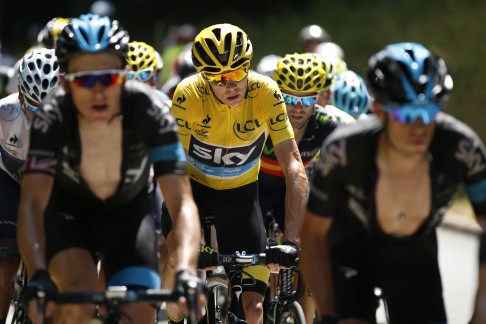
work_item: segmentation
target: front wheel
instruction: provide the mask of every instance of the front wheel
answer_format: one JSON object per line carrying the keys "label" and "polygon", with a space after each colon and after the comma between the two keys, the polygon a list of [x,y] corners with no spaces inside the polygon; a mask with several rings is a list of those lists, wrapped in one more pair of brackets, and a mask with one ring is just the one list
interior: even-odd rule
{"label": "front wheel", "polygon": [[289,302],[282,306],[277,309],[275,316],[275,323],[280,324],[305,324],[305,318],[303,310],[301,306],[298,302],[294,301],[295,302]]}

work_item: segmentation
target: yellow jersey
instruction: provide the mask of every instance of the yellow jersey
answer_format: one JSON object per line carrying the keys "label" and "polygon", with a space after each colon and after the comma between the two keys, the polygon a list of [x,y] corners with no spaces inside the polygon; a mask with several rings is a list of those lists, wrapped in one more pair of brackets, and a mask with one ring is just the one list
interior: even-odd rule
{"label": "yellow jersey", "polygon": [[257,181],[260,165],[260,157],[266,140],[269,135],[274,145],[295,137],[287,116],[286,107],[283,101],[281,93],[276,83],[270,78],[250,71],[247,78],[248,85],[246,94],[240,106],[230,108],[215,97],[210,86],[199,73],[187,78],[180,82],[175,91],[172,102],[172,112],[177,122],[179,130],[179,137],[187,154],[188,164],[188,174],[190,178],[202,184],[215,189],[233,189]]}

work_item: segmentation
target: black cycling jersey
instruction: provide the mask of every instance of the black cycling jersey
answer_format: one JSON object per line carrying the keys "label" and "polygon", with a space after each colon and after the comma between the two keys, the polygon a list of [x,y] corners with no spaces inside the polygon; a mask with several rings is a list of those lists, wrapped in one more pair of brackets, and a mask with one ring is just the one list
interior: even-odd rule
{"label": "black cycling jersey", "polygon": [[[285,200],[286,184],[284,175],[279,165],[273,144],[270,137],[266,141],[261,158],[261,163],[258,181],[259,185],[259,198],[263,216],[272,209],[274,217],[275,217],[281,230],[284,231]],[[318,156],[320,148],[326,137],[335,129],[340,126],[354,121],[351,116],[343,116],[343,112],[337,108],[330,106],[322,107],[316,105],[313,113],[310,118],[305,132],[298,145],[301,158],[310,179],[315,169],[315,161]]]}
{"label": "black cycling jersey", "polygon": [[325,141],[308,202],[308,209],[314,213],[326,217],[333,217],[333,223],[329,231],[328,240],[332,263],[337,312],[341,317],[352,316],[364,317],[373,316],[375,310],[365,308],[374,304],[366,302],[373,295],[371,289],[376,285],[382,286],[389,308],[393,323],[410,323],[422,320],[426,323],[444,322],[446,318],[442,297],[442,289],[437,257],[436,227],[440,224],[460,185],[464,185],[476,215],[486,215],[486,156],[483,144],[475,132],[468,126],[444,112],[437,115],[435,132],[429,149],[431,186],[431,212],[414,234],[404,237],[396,237],[385,233],[378,224],[374,196],[378,175],[376,156],[379,135],[383,128],[382,124],[374,117],[337,130]]}
{"label": "black cycling jersey", "polygon": [[[103,203],[106,204],[123,204],[134,197],[147,186],[151,164],[153,164],[155,176],[172,173],[177,174],[185,174],[185,157],[182,147],[177,138],[177,127],[167,107],[165,107],[153,89],[136,81],[127,81],[121,99],[121,117],[123,121],[121,180],[115,195]],[[100,202],[93,194],[79,173],[79,168],[81,156],[81,145],[77,120],[77,114],[71,96],[65,93],[62,88],[57,88],[44,101],[32,125],[30,147],[25,167],[25,173],[40,172],[55,175],[55,186],[60,188],[64,194],[71,195],[86,203]]]}
{"label": "black cycling jersey", "polygon": [[186,174],[185,155],[182,146],[178,140],[177,127],[168,107],[164,105],[158,94],[148,85],[135,81],[126,81],[121,97],[122,143],[121,178],[117,189],[112,197],[102,200],[95,196],[80,174],[80,164],[82,152],[76,109],[70,95],[59,88],[50,93],[43,102],[33,122],[30,146],[25,166],[25,174],[39,172],[54,176],[55,180],[48,207],[45,212],[46,246],[46,258],[48,262],[59,252],[74,247],[87,249],[95,258],[99,255],[103,260],[107,284],[155,288],[160,288],[154,218],[153,181],[150,171],[152,165],[155,176],[166,174]]}

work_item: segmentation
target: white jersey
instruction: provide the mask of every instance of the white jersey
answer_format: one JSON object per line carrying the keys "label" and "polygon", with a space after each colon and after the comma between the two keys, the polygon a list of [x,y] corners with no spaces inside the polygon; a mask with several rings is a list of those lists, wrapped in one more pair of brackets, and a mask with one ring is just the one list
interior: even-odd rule
{"label": "white jersey", "polygon": [[31,122],[21,107],[21,103],[18,98],[18,93],[14,93],[0,100],[0,168],[4,171],[19,183],[21,182],[22,170],[28,150],[30,138],[29,138]]}

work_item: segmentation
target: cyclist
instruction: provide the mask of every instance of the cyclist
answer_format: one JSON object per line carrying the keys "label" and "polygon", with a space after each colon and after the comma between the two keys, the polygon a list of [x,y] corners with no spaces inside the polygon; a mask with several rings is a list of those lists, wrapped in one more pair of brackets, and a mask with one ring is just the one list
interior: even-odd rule
{"label": "cyclist", "polygon": [[368,91],[364,79],[354,71],[349,70],[337,75],[331,89],[331,93],[330,104],[348,113],[356,119],[366,118],[370,103]]}
{"label": "cyclist", "polygon": [[[454,198],[459,185],[463,184],[479,221],[484,224],[486,212],[486,158],[483,144],[475,132],[465,124],[442,111],[453,84],[443,60],[418,43],[397,43],[389,45],[370,57],[367,75],[368,88],[373,97],[374,116],[335,131],[325,142],[310,194],[302,235],[302,263],[304,274],[312,289],[323,323],[375,323],[376,302],[374,287],[381,287],[391,323],[447,323],[438,261],[436,229]],[[486,236],[482,235],[480,261],[483,265],[486,258],[484,251]],[[485,323],[486,317],[479,315],[474,323]],[[484,289],[478,289],[478,296],[485,295]],[[484,313],[486,308],[476,308]]]}
{"label": "cyclist", "polygon": [[[54,17],[46,23],[46,25],[42,28],[37,37],[37,43],[31,47],[25,52],[27,53],[31,50],[44,47],[45,48],[54,49],[56,42],[57,38],[61,32],[65,25],[69,24],[69,19],[61,17]],[[15,76],[9,78],[5,90],[7,94],[17,93],[18,83],[18,79],[17,75],[13,75]],[[15,73],[17,73],[21,58],[16,63],[14,67]]]}
{"label": "cyclist", "polygon": [[314,52],[319,54],[324,57],[331,56],[336,56],[342,59],[344,61],[345,57],[344,51],[341,46],[336,43],[329,41],[328,41],[320,43],[316,48]]}
{"label": "cyclist", "polygon": [[176,88],[179,82],[183,79],[198,72],[194,66],[192,60],[192,42],[187,44],[185,48],[178,56],[174,63],[174,72],[161,88],[162,91],[168,95],[170,99],[172,99]]}
{"label": "cyclist", "polygon": [[[327,76],[328,66],[317,56],[313,54],[295,54],[286,55],[278,61],[273,76],[281,91],[286,107],[289,120],[292,126],[302,161],[306,169],[318,155],[320,147],[325,138],[335,129],[341,125],[354,122],[353,118],[336,108],[331,106],[324,107],[316,106],[317,97],[320,91],[327,91],[330,85]],[[260,206],[264,216],[271,211],[277,222],[281,231],[285,231],[286,185],[285,177],[279,164],[272,140],[268,137],[261,158],[261,164],[258,182]],[[311,297],[304,293],[303,305],[308,309],[303,310],[310,324],[315,311]]]}
{"label": "cyclist", "polygon": [[298,38],[299,45],[302,50],[302,52],[306,52],[311,53],[315,52],[318,45],[323,42],[329,42],[332,40],[331,37],[323,27],[319,25],[315,24],[305,26],[300,29],[299,33]]}
{"label": "cyclist", "polygon": [[[53,49],[42,49],[33,50],[21,57],[18,74],[18,92],[10,95],[0,100],[0,201],[2,208],[0,223],[0,247],[16,247],[17,210],[20,198],[20,185],[22,178],[22,169],[29,145],[29,134],[32,120],[41,100],[59,83],[59,66]],[[19,266],[20,258],[0,256],[0,323],[5,323],[14,289],[14,278]]]}
{"label": "cyclist", "polygon": [[269,54],[261,58],[257,65],[256,70],[257,73],[265,75],[271,78],[273,78],[273,76],[274,72],[277,67],[278,62],[282,57],[278,55],[274,54]]}
{"label": "cyclist", "polygon": [[[193,192],[202,220],[208,214],[214,215],[218,249],[220,253],[229,254],[236,252],[260,253],[266,250],[266,233],[258,202],[258,185],[257,180],[261,153],[266,139],[270,135],[289,189],[286,194],[286,222],[289,226],[285,228],[284,236],[287,241],[298,245],[301,214],[307,191],[307,178],[287,115],[281,93],[276,83],[269,78],[250,71],[250,64],[253,54],[253,47],[247,34],[239,27],[229,24],[216,24],[202,30],[195,38],[192,49],[192,60],[199,73],[183,80],[176,89],[173,99],[172,112],[179,126],[179,135],[188,156],[188,173],[191,179]],[[269,277],[269,269],[263,266],[247,267],[246,272],[256,280],[256,285],[243,291],[243,303],[246,319],[250,323],[260,323],[262,319],[262,301]],[[266,256],[271,260],[270,266],[288,266],[285,253],[277,249]],[[177,311],[167,307],[169,318],[177,320]],[[294,261],[298,250],[293,248],[290,254]],[[169,230],[166,224],[163,210],[163,231]],[[253,282],[245,275],[246,281]]]}
{"label": "cyclist", "polygon": [[[60,66],[62,87],[55,88],[43,101],[32,125],[29,150],[26,161],[20,199],[18,234],[21,255],[32,277],[26,292],[31,319],[37,321],[36,300],[32,297],[40,290],[45,291],[48,296],[57,289],[63,292],[100,290],[96,260],[100,257],[108,286],[127,286],[131,289],[160,288],[154,221],[150,169],[152,165],[168,207],[174,220],[178,245],[175,250],[177,275],[176,289],[183,294],[189,284],[201,288],[202,284],[195,275],[196,251],[200,238],[200,229],[185,167],[185,159],[182,147],[177,137],[176,125],[168,109],[148,85],[126,79],[126,64],[129,36],[125,29],[114,19],[88,14],[72,19],[57,39],[56,52]],[[77,323],[87,322],[93,314],[94,306],[70,305],[57,308],[56,319]],[[154,320],[153,307],[143,304],[135,304],[121,307],[136,323],[147,323]],[[48,305],[47,316],[52,314],[54,306]]]}
{"label": "cyclist", "polygon": [[42,46],[46,48],[54,49],[56,44],[57,39],[60,34],[65,26],[69,23],[69,18],[59,17],[54,17],[46,23],[46,25],[42,28],[37,37],[37,43]]}
{"label": "cyclist", "polygon": [[163,62],[158,52],[150,45],[144,42],[137,41],[133,41],[128,44],[128,56],[127,61],[131,70],[128,73],[128,79],[134,79],[146,83],[156,90],[157,94],[161,96],[164,102],[170,107],[171,103],[170,98],[163,92],[157,89],[157,84],[159,76],[159,73],[163,67]]}

